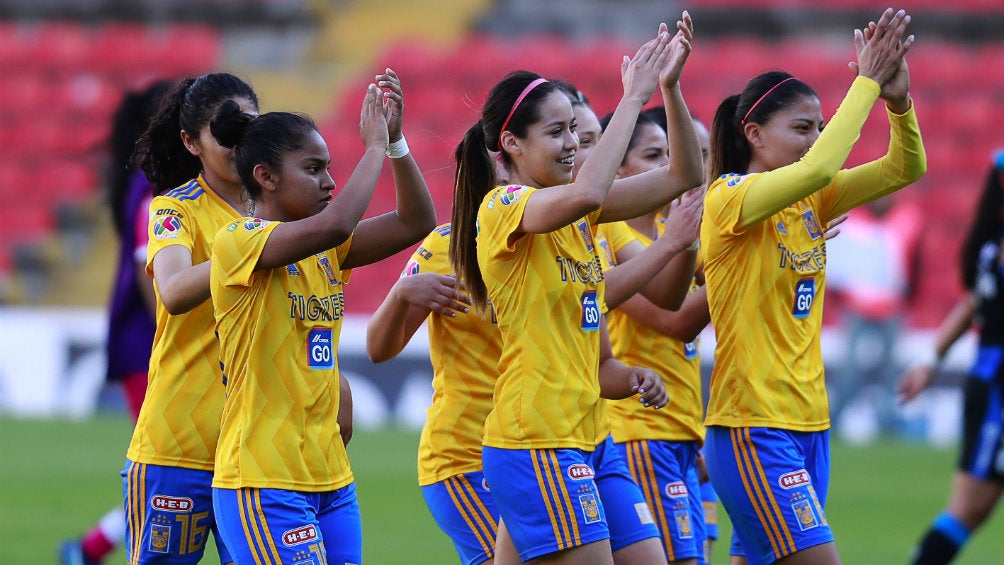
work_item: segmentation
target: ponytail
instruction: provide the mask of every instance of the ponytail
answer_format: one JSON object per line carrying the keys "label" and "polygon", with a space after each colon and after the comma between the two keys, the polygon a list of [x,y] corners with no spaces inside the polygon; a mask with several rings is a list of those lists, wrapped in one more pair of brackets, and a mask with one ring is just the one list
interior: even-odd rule
{"label": "ponytail", "polygon": [[477,311],[484,312],[488,309],[487,289],[478,263],[477,252],[477,214],[483,199],[496,184],[496,164],[486,148],[487,139],[483,122],[479,121],[468,130],[455,152],[457,163],[449,254],[452,267]]}
{"label": "ponytail", "polygon": [[146,175],[149,181],[155,185],[155,194],[160,195],[184,183],[198,175],[202,165],[199,158],[189,152],[180,138],[180,112],[186,94],[196,78],[187,78],[182,81],[162,99],[160,106],[136,145],[136,153],[140,160],[140,167]]}
{"label": "ponytail", "polygon": [[710,140],[710,150],[706,178],[708,186],[716,179],[723,175],[731,172],[744,173],[748,168],[751,156],[750,148],[742,134],[735,116],[740,95],[736,94],[724,99],[717,109],[713,119]]}

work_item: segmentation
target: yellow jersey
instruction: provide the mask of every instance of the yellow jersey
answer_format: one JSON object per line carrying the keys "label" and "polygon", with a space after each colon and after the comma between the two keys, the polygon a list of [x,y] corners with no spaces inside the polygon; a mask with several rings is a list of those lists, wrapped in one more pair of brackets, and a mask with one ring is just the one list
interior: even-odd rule
{"label": "yellow jersey", "polygon": [[[888,112],[892,133],[889,153],[878,160],[838,172],[828,185],[785,207],[785,195],[811,191],[815,167],[841,168],[880,91],[876,82],[858,76],[834,117],[805,157],[794,164],[764,173],[722,176],[711,184],[705,199],[701,239],[708,300],[717,343],[706,424],[736,427],[769,427],[799,431],[818,431],[830,428],[829,412],[820,342],[826,263],[825,226],[831,219],[853,207],[889,193],[920,177],[926,168],[926,158],[913,107],[901,116]],[[745,206],[767,218],[743,227],[740,219]]]}
{"label": "yellow jersey", "polygon": [[[670,397],[669,405],[659,410],[648,409],[635,398],[631,398],[610,402],[610,412],[613,438],[617,442],[644,440],[693,441],[703,442],[704,433],[701,388],[700,361],[696,342],[683,343],[645,326],[626,314],[615,309],[606,315],[614,356],[626,365],[647,367],[660,375]],[[634,238],[647,248],[654,242],[652,238],[627,226]],[[665,231],[665,220],[657,222],[658,236]],[[696,291],[697,285],[692,282],[690,292]]]}
{"label": "yellow jersey", "polygon": [[337,355],[337,345],[344,314],[343,273],[340,267],[348,253],[352,238],[338,247],[279,268],[253,271],[269,236],[281,223],[246,217],[220,230],[214,244],[211,273],[212,298],[221,347],[221,362],[225,376],[227,396],[223,412],[213,487],[233,489],[248,487],[314,492],[333,491],[352,483],[353,477],[337,421],[340,388]]}
{"label": "yellow jersey", "polygon": [[605,309],[603,275],[593,238],[593,227],[599,211],[555,231],[542,234],[524,234],[510,245],[509,238],[521,222],[526,203],[538,189],[514,185],[497,187],[484,198],[478,213],[477,258],[494,309],[503,341],[493,407],[485,423],[484,446],[509,449],[575,448],[593,451],[601,421],[598,371],[600,322]]}
{"label": "yellow jersey", "polygon": [[[490,312],[483,316],[473,311],[467,313],[457,312],[455,318],[431,312],[428,318],[430,357],[433,369],[433,397],[420,438],[418,452],[418,479],[421,486],[433,484],[459,474],[480,470],[484,421],[492,407],[493,392],[498,375],[498,363],[501,353],[501,336]],[[439,226],[428,235],[412,256],[401,276],[423,273],[453,274],[449,259],[451,225],[447,223]]]}
{"label": "yellow jersey", "polygon": [[[203,470],[213,469],[224,395],[219,364],[219,345],[214,332],[215,326],[211,301],[206,301],[186,313],[175,315],[168,314],[157,290],[157,327],[150,359],[147,390],[126,456],[134,462]],[[182,245],[191,251],[193,266],[210,259],[213,238],[219,229],[241,215],[207,185],[203,177],[200,177],[153,199],[150,205],[149,238],[146,269],[152,277],[153,259],[159,251],[172,245]]]}

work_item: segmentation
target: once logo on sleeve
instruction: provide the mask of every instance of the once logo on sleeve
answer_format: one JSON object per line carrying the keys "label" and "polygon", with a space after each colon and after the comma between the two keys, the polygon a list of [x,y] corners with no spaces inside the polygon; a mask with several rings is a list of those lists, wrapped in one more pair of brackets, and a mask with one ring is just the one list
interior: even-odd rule
{"label": "once logo on sleeve", "polygon": [[581,299],[582,316],[581,321],[581,329],[587,331],[594,331],[598,330],[600,321],[600,309],[598,303],[596,290],[587,290],[582,294]]}
{"label": "once logo on sleeve", "polygon": [[311,329],[308,335],[307,344],[308,366],[312,369],[334,369],[333,332],[331,328],[318,327]]}
{"label": "once logo on sleeve", "polygon": [[509,186],[500,193],[499,198],[500,203],[504,206],[508,206],[518,201],[520,196],[526,191],[526,186],[513,185]]}
{"label": "once logo on sleeve", "polygon": [[176,239],[179,235],[182,228],[181,220],[175,216],[169,215],[156,218],[154,221],[153,231],[154,235],[158,240],[171,239]]}
{"label": "once logo on sleeve", "polygon": [[810,314],[816,291],[816,287],[814,278],[802,278],[797,281],[795,288],[795,293],[792,313],[795,318],[805,318]]}

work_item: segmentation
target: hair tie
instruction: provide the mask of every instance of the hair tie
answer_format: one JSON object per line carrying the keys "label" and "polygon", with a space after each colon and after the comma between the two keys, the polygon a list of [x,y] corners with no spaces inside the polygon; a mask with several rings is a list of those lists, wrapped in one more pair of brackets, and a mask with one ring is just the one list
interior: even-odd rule
{"label": "hair tie", "polygon": [[763,94],[750,108],[740,123],[740,128],[744,127],[748,118],[749,118],[754,109],[770,94],[776,89],[785,83],[792,80],[796,80],[796,77],[792,76],[785,79],[779,82]]}
{"label": "hair tie", "polygon": [[522,92],[517,98],[511,110],[508,114],[501,127],[497,147],[500,152],[502,149],[502,134],[506,129],[510,120],[520,104],[532,90],[541,84],[548,82],[546,78],[538,78],[528,84]]}

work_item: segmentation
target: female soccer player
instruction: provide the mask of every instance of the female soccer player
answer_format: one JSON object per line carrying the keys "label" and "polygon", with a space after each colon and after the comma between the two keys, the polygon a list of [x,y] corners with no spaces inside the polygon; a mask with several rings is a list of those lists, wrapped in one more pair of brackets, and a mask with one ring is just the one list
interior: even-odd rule
{"label": "female soccer player", "polygon": [[[460,158],[450,249],[451,263],[479,311],[486,311],[490,298],[503,342],[493,407],[485,423],[483,458],[485,476],[522,562],[545,556],[552,562],[612,563],[609,535],[591,464],[600,414],[597,408],[603,382],[618,382],[625,390],[608,396],[626,397],[636,392],[624,386],[633,370],[600,353],[609,349],[605,338],[603,280],[592,235],[594,223],[632,217],[662,205],[700,181],[699,155],[695,142],[681,148],[690,167],[664,169],[611,191],[611,185],[633,122],[659,80],[673,89],[674,111],[686,112],[677,80],[690,48],[683,21],[678,23],[679,33],[671,40],[666,28],[622,66],[625,92],[608,132],[570,185],[577,143],[572,108],[566,96],[545,79],[528,72],[511,73],[493,88],[485,103],[481,121],[467,132]],[[489,150],[500,151],[512,184],[492,189],[496,175]],[[539,312],[549,312],[548,323],[540,323]]]}
{"label": "female soccer player", "polygon": [[[237,220],[219,232],[213,247],[211,285],[227,392],[216,459],[213,497],[221,531],[238,564],[303,562],[350,564],[362,563],[362,532],[354,481],[337,422],[340,391],[336,351],[344,307],[345,270],[376,262],[415,243],[436,225],[431,195],[401,132],[403,101],[398,76],[390,69],[376,77],[385,94],[374,84],[369,85],[359,123],[366,151],[344,188],[333,197],[334,183],[328,172],[331,159],[327,146],[309,117],[276,111],[255,118],[232,102],[224,103],[212,124],[212,133],[224,147],[233,147],[237,169],[256,209],[254,218]],[[397,210],[360,221],[370,200],[386,155],[390,156],[396,184]]]}
{"label": "female soccer player", "polygon": [[[855,31],[857,77],[825,131],[818,96],[805,83],[784,72],[767,72],[751,80],[741,94],[730,96],[720,104],[713,121],[709,179],[714,179],[706,196],[701,241],[708,300],[718,343],[708,407],[705,452],[709,474],[738,536],[731,562],[764,565],[772,563],[834,565],[840,562],[824,510],[829,477],[828,410],[820,345],[822,296],[825,285],[825,249],[822,225],[842,212],[896,190],[920,178],[926,170],[926,158],[909,93],[909,76],[904,58],[914,39],[901,40],[910,18],[902,11],[889,10],[863,32]],[[877,98],[884,99],[891,126],[890,150],[883,158],[851,169],[840,170]]]}
{"label": "female soccer player", "polygon": [[209,530],[215,534],[221,564],[233,561],[218,534],[212,503],[211,483],[224,394],[209,288],[209,261],[212,239],[220,227],[247,213],[247,199],[233,163],[232,151],[220,146],[209,132],[209,122],[216,109],[226,101],[233,101],[249,112],[258,112],[258,99],[250,85],[228,73],[214,73],[184,80],[167,96],[137,146],[142,167],[158,192],[150,207],[147,273],[153,276],[157,297],[157,329],[150,361],[148,389],[127,454],[127,463],[123,472],[127,520],[127,553],[130,565],[169,560],[178,563],[197,563],[202,557]]}
{"label": "female soccer player", "polygon": [[[706,311],[692,307],[686,311],[690,319],[683,319],[681,312],[665,312],[642,296],[635,295],[607,315],[614,356],[626,364],[650,366],[660,375],[667,389],[672,392],[673,410],[657,412],[638,411],[634,403],[621,401],[610,403],[613,438],[628,463],[633,478],[641,487],[662,536],[667,560],[671,563],[697,563],[704,558],[704,520],[697,466],[698,451],[704,438],[700,369],[695,337],[706,323]],[[638,119],[626,153],[617,173],[619,178],[627,178],[665,165],[669,160],[666,131],[643,113]],[[634,238],[648,247],[663,238],[666,222],[659,209],[626,222]],[[692,251],[682,258],[688,261],[688,285],[693,293],[697,291],[697,283],[692,283],[696,253]],[[666,324],[656,325],[654,321],[666,318],[666,313],[674,316],[671,330]],[[699,199],[704,191],[697,190]],[[672,214],[667,221],[675,221]]]}
{"label": "female soccer player", "polygon": [[1004,491],[1004,373],[1004,316],[1002,258],[1004,235],[1001,211],[1004,207],[1004,152],[998,152],[988,176],[963,247],[960,261],[964,287],[969,291],[943,321],[933,351],[904,374],[898,386],[904,401],[910,401],[930,384],[942,359],[952,346],[974,323],[978,323],[979,347],[963,389],[964,409],[962,446],[947,508],[937,516],[919,543],[911,562],[915,565],[948,565],[973,533],[987,520]]}

